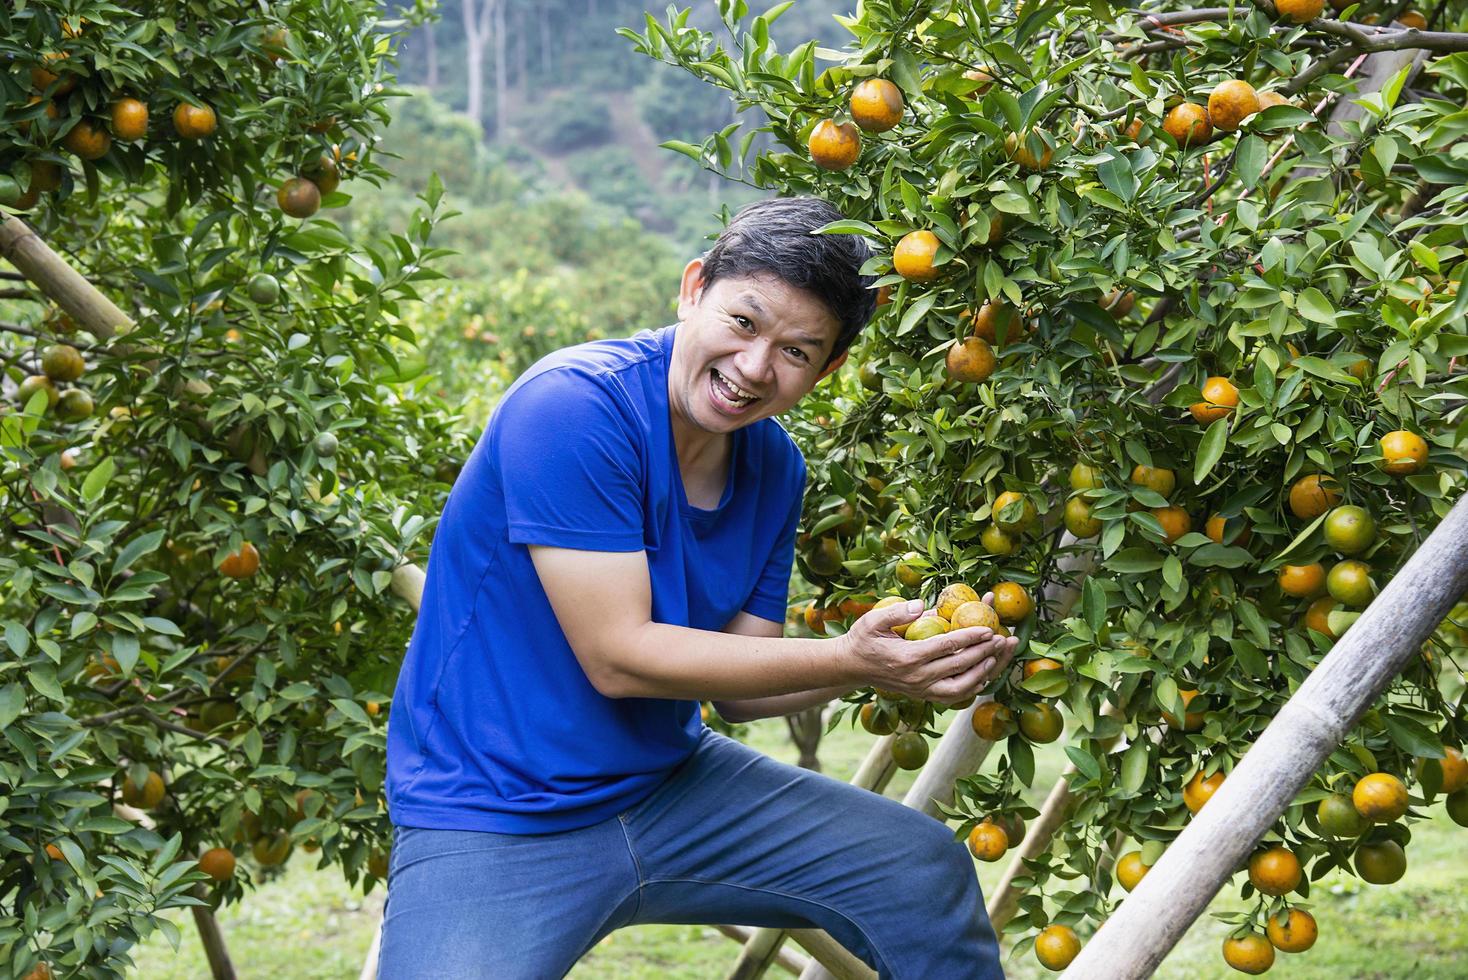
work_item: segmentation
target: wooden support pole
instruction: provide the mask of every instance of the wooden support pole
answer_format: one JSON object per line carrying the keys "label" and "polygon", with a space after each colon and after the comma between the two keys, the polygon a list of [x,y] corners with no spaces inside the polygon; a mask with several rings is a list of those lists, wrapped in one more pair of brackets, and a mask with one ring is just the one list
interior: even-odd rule
{"label": "wooden support pole", "polygon": [[1148,977],[1331,753],[1408,662],[1468,588],[1468,500],[1460,501],[1302,684],[1207,803],[1073,962],[1063,977],[1080,980],[1103,976],[1116,980]]}
{"label": "wooden support pole", "polygon": [[0,212],[0,253],[80,326],[99,340],[106,341],[118,333],[125,333],[133,326],[130,318],[55,252],[20,218],[12,214]]}
{"label": "wooden support pole", "polygon": [[[203,946],[205,950],[213,980],[236,980],[236,975],[219,925],[208,905],[196,905],[190,907]],[[207,894],[201,886],[193,892],[197,898],[204,899]]]}
{"label": "wooden support pole", "polygon": [[1012,918],[1017,909],[1021,891],[1013,882],[1024,873],[1023,859],[1035,857],[1047,848],[1054,834],[1064,821],[1068,809],[1069,797],[1068,777],[1077,770],[1073,763],[1068,765],[1055,784],[1041,807],[1040,814],[1031,824],[1023,841],[1016,851],[989,900],[987,912],[994,930],[999,933]]}
{"label": "wooden support pole", "polygon": [[403,564],[393,570],[389,587],[393,593],[406,601],[416,613],[420,610],[422,596],[426,580],[426,572],[419,566],[412,564]]}
{"label": "wooden support pole", "polygon": [[[775,952],[772,962],[797,977],[811,962],[808,957],[789,949],[780,949]],[[755,930],[749,927],[730,925],[717,925],[713,927],[731,939],[745,944],[752,936]]]}

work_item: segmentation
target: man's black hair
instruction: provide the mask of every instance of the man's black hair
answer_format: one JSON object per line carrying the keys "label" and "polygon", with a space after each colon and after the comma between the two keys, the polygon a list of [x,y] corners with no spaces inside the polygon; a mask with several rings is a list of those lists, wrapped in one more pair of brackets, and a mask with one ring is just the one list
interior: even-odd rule
{"label": "man's black hair", "polygon": [[721,278],[749,277],[770,274],[817,297],[839,322],[839,333],[827,364],[846,351],[876,310],[876,291],[870,287],[875,278],[859,274],[871,251],[862,236],[850,234],[813,235],[812,231],[845,217],[836,208],[817,197],[767,199],[745,206],[731,220],[703,259],[702,284],[705,289]]}

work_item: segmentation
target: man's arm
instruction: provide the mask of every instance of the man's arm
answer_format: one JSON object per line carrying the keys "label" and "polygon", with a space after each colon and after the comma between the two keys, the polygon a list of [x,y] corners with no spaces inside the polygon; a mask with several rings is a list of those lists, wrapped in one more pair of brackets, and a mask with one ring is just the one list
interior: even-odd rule
{"label": "man's arm", "polygon": [[981,627],[962,629],[913,643],[897,637],[890,629],[916,619],[922,604],[895,605],[863,615],[844,636],[830,639],[781,638],[699,630],[654,622],[651,617],[651,588],[645,552],[600,552],[531,545],[530,556],[562,630],[594,688],[606,696],[725,701],[757,699],[827,688],[849,689],[873,684],[918,698],[949,702],[964,699],[989,681],[1014,644]]}
{"label": "man's arm", "polygon": [[[770,717],[779,717],[795,713],[815,705],[823,705],[846,694],[854,688],[837,685],[830,687],[762,698],[714,701],[713,705],[721,717],[730,722],[739,723]],[[724,628],[724,632],[749,636],[782,637],[785,624],[765,619],[742,611]]]}

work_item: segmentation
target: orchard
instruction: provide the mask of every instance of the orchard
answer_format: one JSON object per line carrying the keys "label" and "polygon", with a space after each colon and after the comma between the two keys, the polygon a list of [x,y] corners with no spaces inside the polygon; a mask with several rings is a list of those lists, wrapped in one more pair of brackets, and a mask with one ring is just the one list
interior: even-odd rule
{"label": "orchard", "polygon": [[[851,719],[885,740],[898,767],[924,767],[938,712],[960,711],[960,725],[998,764],[956,770],[934,797],[981,861],[1015,860],[989,910],[1019,954],[1064,971],[1096,930],[1152,886],[1153,868],[1206,810],[1255,743],[1353,626],[1397,620],[1424,638],[1340,730],[1276,811],[1256,806],[1261,838],[1227,873],[1239,899],[1220,957],[1239,972],[1264,973],[1280,954],[1306,954],[1321,928],[1309,908],[1311,884],[1335,868],[1384,888],[1411,863],[1413,822],[1437,807],[1468,824],[1463,671],[1468,653],[1468,559],[1462,530],[1435,539],[1433,571],[1412,582],[1393,578],[1450,515],[1468,483],[1466,227],[1468,223],[1468,5],[1258,3],[1226,6],[869,1],[845,23],[855,39],[844,51],[775,50],[768,25],[788,4],[753,19],[738,0],[720,3],[733,49],[675,13],[624,35],[641,51],[728,91],[740,110],[762,110],[776,149],[755,154],[725,129],[700,144],[665,143],[713,169],[777,193],[822,195],[848,216],[825,233],[865,235],[880,252],[868,265],[882,305],[847,367],[804,403],[794,426],[811,466],[798,564],[813,596],[798,618],[824,636],[889,597],[924,598],[931,614],[908,629],[927,636],[975,614],[1021,636],[1016,668],[974,706],[915,703],[875,690],[851,696]],[[1064,738],[1070,768],[1043,812],[1022,800],[1035,774],[1034,746]],[[994,608],[957,606],[992,591]]]}
{"label": "orchard", "polygon": [[120,976],[133,945],[157,929],[179,940],[165,909],[192,906],[202,921],[292,860],[333,867],[369,888],[384,878],[390,827],[381,797],[386,704],[412,617],[388,592],[392,571],[420,543],[468,446],[448,408],[421,389],[422,362],[400,312],[434,274],[429,237],[441,213],[435,187],[403,234],[349,241],[329,217],[358,184],[382,179],[373,148],[387,116],[394,29],[367,0],[243,4],[211,0],[121,5],[100,0],[38,0],[0,10],[0,191],[5,281],[0,420],[0,622],[6,654],[0,679],[0,759],[5,831],[0,837],[0,957],[14,977]]}

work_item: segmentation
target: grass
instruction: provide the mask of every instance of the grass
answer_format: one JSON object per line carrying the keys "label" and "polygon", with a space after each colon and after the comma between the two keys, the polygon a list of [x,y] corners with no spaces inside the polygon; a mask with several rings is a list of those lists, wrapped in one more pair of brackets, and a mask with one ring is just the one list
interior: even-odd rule
{"label": "grass", "polygon": [[[1333,874],[1312,886],[1311,904],[1322,934],[1315,948],[1304,954],[1280,955],[1269,975],[1284,980],[1379,980],[1409,976],[1417,980],[1457,980],[1468,974],[1468,931],[1461,926],[1468,914],[1468,864],[1462,857],[1468,831],[1451,824],[1437,806],[1433,820],[1415,824],[1407,875],[1393,887],[1371,886]],[[382,888],[364,897],[330,871],[314,871],[298,852],[285,874],[259,887],[246,901],[220,913],[220,921],[241,978],[355,978],[366,955],[382,905]],[[650,925],[615,932],[583,959],[570,976],[582,980],[701,980],[725,976],[737,953],[736,945],[708,926]],[[1227,927],[1206,915],[1198,920],[1155,975],[1162,980],[1221,980],[1241,976],[1223,965],[1219,951]],[[165,980],[194,980],[208,976],[208,967],[186,912],[175,917],[185,937],[178,953],[158,934],[135,951],[136,975]],[[869,746],[870,736],[841,727],[824,741],[819,754],[827,774],[849,780]],[[782,720],[768,720],[749,726],[747,743],[792,764],[796,756]],[[1064,765],[1059,742],[1038,754],[1033,801],[1037,804]],[[1028,955],[1005,961],[1007,975],[1018,980],[1053,976]],[[1209,910],[1229,911],[1241,908],[1236,886],[1227,886]],[[1003,862],[977,869],[986,891],[994,887],[1003,868]],[[911,785],[913,774],[900,772],[886,792],[897,798]]]}

